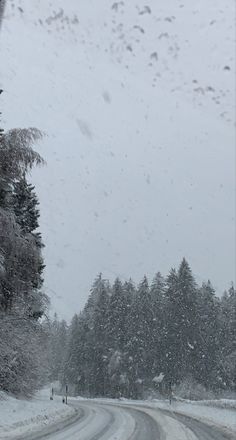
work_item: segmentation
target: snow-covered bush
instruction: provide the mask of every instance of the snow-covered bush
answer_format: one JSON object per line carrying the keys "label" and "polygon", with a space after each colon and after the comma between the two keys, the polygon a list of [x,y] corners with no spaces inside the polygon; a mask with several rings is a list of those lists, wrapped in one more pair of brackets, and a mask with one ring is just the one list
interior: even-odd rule
{"label": "snow-covered bush", "polygon": [[15,315],[1,315],[0,316],[0,385],[2,390],[18,395],[31,395],[44,384],[47,379],[47,359],[45,355],[47,346],[47,336],[38,322],[31,320],[18,317]]}

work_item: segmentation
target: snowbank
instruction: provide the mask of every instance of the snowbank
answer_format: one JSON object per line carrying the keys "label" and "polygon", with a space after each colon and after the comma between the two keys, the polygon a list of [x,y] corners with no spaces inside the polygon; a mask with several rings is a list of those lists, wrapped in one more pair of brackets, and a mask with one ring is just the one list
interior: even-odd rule
{"label": "snowbank", "polygon": [[74,409],[61,403],[61,398],[55,397],[53,401],[49,401],[49,392],[45,393],[45,392],[38,395],[32,400],[18,400],[0,391],[0,439],[8,440],[21,436],[24,438],[30,434],[42,431],[44,428],[53,426],[55,424],[63,422],[75,417],[76,413],[75,409]]}
{"label": "snowbank", "polygon": [[222,399],[223,400],[187,401],[173,401],[171,405],[166,401],[153,401],[150,405],[158,408],[168,410],[168,411],[180,413],[204,421],[202,422],[212,423],[215,425],[229,429],[236,432],[236,400]]}
{"label": "snowbank", "polygon": [[219,408],[236,410],[236,400],[228,399],[221,399],[219,400],[206,400],[193,402],[191,403],[200,405],[199,404],[203,405],[208,406]]}
{"label": "snowbank", "polygon": [[[218,408],[235,410],[236,408],[236,400],[234,399],[222,399],[194,400],[185,399],[175,396],[173,398],[174,403],[175,402],[180,402],[187,403],[193,405],[201,405],[208,406]],[[159,401],[158,398],[157,401]]]}

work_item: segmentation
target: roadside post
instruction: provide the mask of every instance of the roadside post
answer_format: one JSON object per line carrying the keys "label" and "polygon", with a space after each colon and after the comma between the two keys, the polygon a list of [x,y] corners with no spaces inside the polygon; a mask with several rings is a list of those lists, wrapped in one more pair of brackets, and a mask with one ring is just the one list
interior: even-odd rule
{"label": "roadside post", "polygon": [[172,400],[172,384],[173,383],[169,382],[169,402],[171,406]]}

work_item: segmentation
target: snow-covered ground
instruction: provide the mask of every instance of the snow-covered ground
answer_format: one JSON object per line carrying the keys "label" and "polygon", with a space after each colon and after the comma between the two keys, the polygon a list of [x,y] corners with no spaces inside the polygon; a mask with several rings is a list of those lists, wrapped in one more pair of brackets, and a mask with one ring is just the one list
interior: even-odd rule
{"label": "snow-covered ground", "polygon": [[97,399],[101,402],[109,403],[120,402],[122,405],[143,406],[150,408],[156,408],[171,412],[172,413],[182,414],[196,419],[205,423],[212,424],[221,428],[226,428],[236,433],[236,400],[224,399],[225,400],[193,401],[188,400],[184,401],[173,401],[171,406],[167,400],[137,401],[122,399],[123,400],[105,399]]}
{"label": "snow-covered ground", "polygon": [[211,422],[215,425],[228,428],[236,432],[236,401],[228,401],[228,405],[226,405],[226,399],[224,402],[224,406],[220,400],[212,401],[196,401],[188,401],[184,402],[174,401],[171,406],[167,401],[156,401],[152,403],[152,406],[170,411],[175,412],[181,413],[205,422]]}
{"label": "snow-covered ground", "polygon": [[[86,399],[78,397],[69,399],[69,403],[71,403],[79,410],[85,411],[84,416],[74,424],[67,428],[71,439],[78,432],[88,435],[90,431],[95,433],[102,423],[102,430],[107,429],[107,435],[111,431],[115,438],[123,438],[122,431],[125,436],[134,429],[134,420],[142,425],[142,417],[151,417],[163,432],[165,432],[168,439],[190,438],[194,440],[199,437],[194,435],[186,420],[181,418],[184,415],[210,426],[215,429],[219,428],[221,432],[236,432],[236,400],[217,400],[196,402],[190,401],[173,401],[171,406],[167,400],[145,400],[139,401],[108,399]],[[65,422],[73,421],[76,415],[74,407],[63,405],[60,397],[55,397],[53,401],[49,401],[49,391],[44,390],[31,400],[18,400],[0,392],[0,439],[8,440],[18,438],[28,438],[29,434],[45,431],[50,438],[60,438],[60,428],[65,429]],[[59,429],[58,433],[53,434],[55,428]],[[111,413],[114,420],[112,424],[110,419]],[[135,408],[141,409],[135,412]],[[164,409],[165,413],[159,412]],[[124,406],[128,407],[126,412]]]}
{"label": "snow-covered ground", "polygon": [[41,432],[43,428],[49,427],[60,422],[62,422],[75,416],[75,409],[61,403],[61,398],[57,397],[52,401],[49,400],[49,392],[41,393],[31,400],[23,400],[12,397],[0,392],[0,439],[13,439],[19,436],[23,437],[33,432]]}

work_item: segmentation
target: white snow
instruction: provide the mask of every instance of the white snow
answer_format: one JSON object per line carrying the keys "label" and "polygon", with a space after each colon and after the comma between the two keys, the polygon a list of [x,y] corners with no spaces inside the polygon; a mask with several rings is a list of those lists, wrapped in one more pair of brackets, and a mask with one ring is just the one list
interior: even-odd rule
{"label": "white snow", "polygon": [[227,406],[225,401],[225,406],[220,407],[220,401],[217,400],[213,401],[189,401],[183,402],[173,401],[171,405],[166,401],[158,401],[160,400],[152,402],[151,406],[167,410],[171,412],[176,412],[187,415],[202,421],[206,422],[210,422],[215,425],[229,429],[236,432],[236,400],[228,401]]}
{"label": "white snow", "polygon": [[30,400],[17,399],[2,392],[0,392],[0,439],[9,440],[14,438],[19,435],[23,436],[33,432],[40,431],[44,428],[48,427],[68,419],[75,415],[75,409],[61,403],[61,398],[55,396],[53,401],[49,400],[50,395],[49,390],[39,394],[34,398]]}
{"label": "white snow", "polygon": [[[167,400],[143,400],[133,401],[135,400],[122,399],[122,406],[124,405],[139,406],[152,409],[162,409],[174,414],[177,413],[189,416],[203,422],[214,425],[219,427],[228,429],[232,432],[236,432],[236,400],[225,399],[221,400],[216,400],[192,401],[188,400],[184,401],[173,401],[171,406]],[[171,420],[166,420],[162,414],[158,420],[165,430],[168,424],[168,434],[175,431],[175,423]],[[121,403],[121,400],[109,399],[95,399],[105,403]],[[181,437],[172,437],[176,439]],[[159,417],[157,413],[155,417]],[[178,434],[179,436],[179,429]]]}
{"label": "white snow", "polygon": [[191,402],[194,404],[199,405],[199,403],[202,405],[210,406],[219,408],[236,410],[236,400],[230,399],[220,399],[218,400],[204,400],[200,402],[196,401],[197,402]]}
{"label": "white snow", "polygon": [[159,413],[153,409],[149,409],[145,408],[146,409],[142,409],[142,410],[156,420],[156,421],[161,428],[164,433],[164,438],[167,440],[197,440],[196,436],[193,433],[193,432],[178,420],[173,419],[175,418],[170,417],[165,414]]}
{"label": "white snow", "polygon": [[[154,418],[165,434],[167,440],[196,440],[195,435],[175,416],[179,414],[183,414],[212,425],[228,429],[232,432],[236,431],[236,401],[227,399],[196,402],[190,401],[174,401],[171,406],[166,400],[146,400],[141,401],[108,399],[86,399],[78,397],[70,400],[74,401],[78,400],[91,402],[91,423],[88,424],[88,419],[81,423],[80,428],[81,439],[90,430],[94,433],[94,426],[106,425],[107,421],[107,412],[92,403],[106,403],[113,412],[113,405],[118,406],[140,407],[141,410]],[[22,436],[27,435],[33,432],[41,432],[42,428],[48,428],[55,424],[67,420],[75,415],[75,410],[69,406],[63,405],[59,397],[55,397],[53,401],[48,400],[50,395],[49,390],[44,390],[31,400],[19,400],[0,392],[0,439],[11,440],[20,435]],[[114,407],[115,420],[114,424],[109,432],[109,439],[123,439],[127,434],[131,435],[134,429],[134,420],[129,413],[127,413],[121,409],[117,411]],[[163,409],[168,411],[171,415],[161,413],[156,409]],[[77,428],[72,426],[71,430],[72,435]]]}

